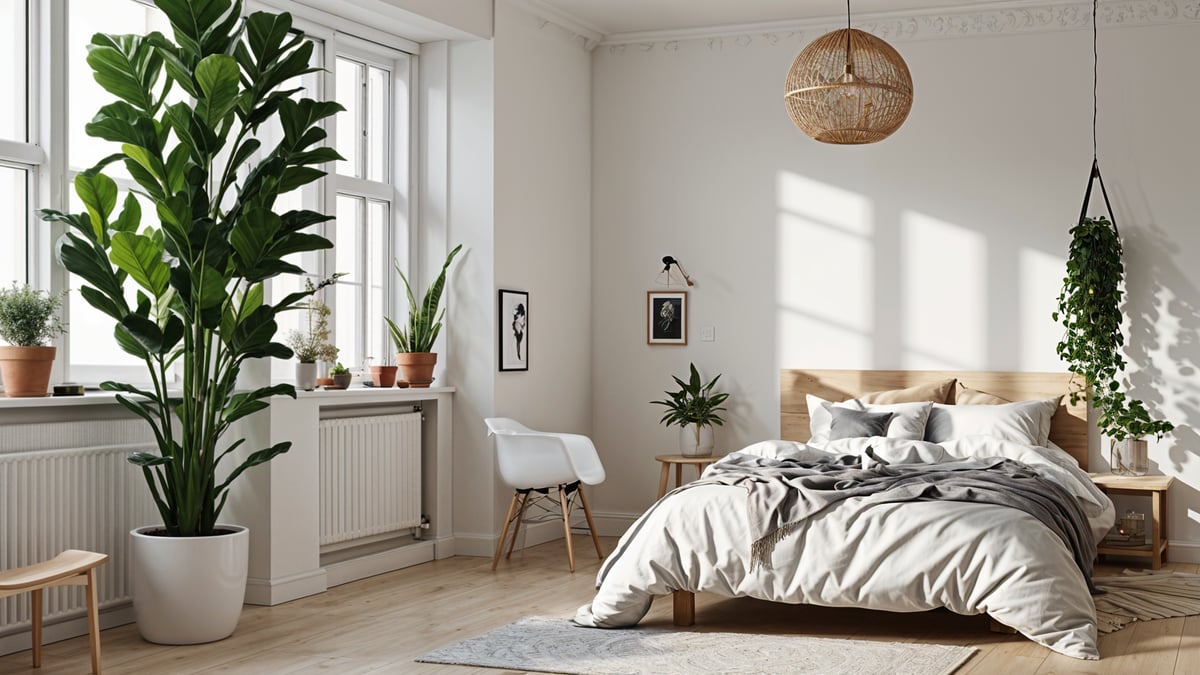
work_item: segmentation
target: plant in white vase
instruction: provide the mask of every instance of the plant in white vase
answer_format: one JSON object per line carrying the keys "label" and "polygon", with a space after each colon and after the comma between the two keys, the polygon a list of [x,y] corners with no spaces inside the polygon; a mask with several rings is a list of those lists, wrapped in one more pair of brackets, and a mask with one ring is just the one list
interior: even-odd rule
{"label": "plant in white vase", "polygon": [[[332,310],[314,294],[304,306],[306,319],[302,330],[293,330],[288,333],[287,341],[288,347],[292,349],[298,361],[296,368],[296,388],[310,390],[315,388],[318,371],[317,362],[336,363],[340,350],[330,342],[330,332],[328,320]],[[315,294],[316,290],[310,280],[306,280],[306,292]]]}
{"label": "plant in white vase", "polygon": [[720,374],[704,384],[694,364],[689,364],[690,372],[689,380],[685,382],[676,376],[671,376],[680,389],[676,391],[665,391],[669,399],[654,401],[650,403],[664,406],[667,410],[659,422],[668,426],[677,425],[681,427],[680,438],[681,454],[688,456],[706,456],[711,454],[714,447],[712,425],[723,425],[724,420],[718,413],[726,410],[722,405],[729,397],[729,393],[712,393]]}

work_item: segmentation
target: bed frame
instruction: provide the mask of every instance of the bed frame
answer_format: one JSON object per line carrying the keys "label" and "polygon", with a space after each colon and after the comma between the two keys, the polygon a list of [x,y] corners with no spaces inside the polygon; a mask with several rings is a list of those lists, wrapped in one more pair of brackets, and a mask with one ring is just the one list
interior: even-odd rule
{"label": "bed frame", "polygon": [[[1087,404],[1083,400],[1072,406],[1069,396],[1071,373],[991,371],[893,371],[871,370],[803,370],[783,369],[780,374],[780,439],[802,442],[809,440],[810,434],[806,395],[811,394],[831,401],[841,401],[869,392],[899,389],[954,378],[967,387],[1013,401],[1036,399],[1064,395],[1063,401],[1052,420],[1050,440],[1076,459],[1084,470],[1088,469],[1088,437]],[[676,590],[673,594],[674,625],[689,626],[695,623],[695,597],[693,592]],[[992,620],[992,630],[1000,632],[1015,632]],[[949,402],[953,402],[959,388],[957,384],[952,391]]]}

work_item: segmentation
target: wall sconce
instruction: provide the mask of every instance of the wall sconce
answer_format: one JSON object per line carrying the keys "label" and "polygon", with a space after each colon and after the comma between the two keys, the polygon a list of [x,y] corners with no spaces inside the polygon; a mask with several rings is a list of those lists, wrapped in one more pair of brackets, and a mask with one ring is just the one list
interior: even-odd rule
{"label": "wall sconce", "polygon": [[662,258],[663,267],[656,279],[656,284],[664,286],[694,286],[693,280],[688,276],[679,263],[674,257],[669,255]]}

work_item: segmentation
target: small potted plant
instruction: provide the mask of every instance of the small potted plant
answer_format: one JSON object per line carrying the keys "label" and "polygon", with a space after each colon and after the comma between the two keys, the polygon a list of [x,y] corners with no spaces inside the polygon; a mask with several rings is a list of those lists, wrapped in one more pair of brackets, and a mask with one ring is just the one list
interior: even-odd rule
{"label": "small potted plant", "polygon": [[329,369],[329,375],[333,382],[330,388],[335,389],[347,389],[351,383],[352,377],[350,370],[341,363],[339,361]]}
{"label": "small potted plant", "polygon": [[48,395],[49,383],[57,348],[46,344],[66,332],[58,314],[61,304],[61,296],[53,295],[34,289],[27,284],[20,286],[14,283],[11,289],[0,289],[0,337],[10,346],[0,346],[0,372],[7,397],[43,397]]}
{"label": "small potted plant", "polygon": [[409,307],[408,319],[403,329],[391,319],[385,317],[397,354],[396,359],[404,379],[411,387],[429,387],[433,380],[433,371],[438,356],[431,352],[441,328],[445,310],[439,311],[447,270],[462,247],[461,243],[449,253],[438,277],[427,290],[419,305],[408,281],[396,261],[395,268],[405,286]]}
{"label": "small potted plant", "polygon": [[665,391],[669,399],[654,401],[650,403],[664,406],[667,410],[659,422],[667,426],[680,425],[680,453],[687,456],[707,456],[711,454],[714,446],[712,425],[723,425],[724,420],[718,413],[727,409],[721,406],[729,397],[729,393],[713,393],[713,389],[721,374],[704,384],[694,364],[690,364],[690,376],[687,383],[672,375],[680,389],[676,391]]}
{"label": "small potted plant", "polygon": [[[335,363],[340,350],[329,342],[330,332],[328,321],[331,311],[327,305],[314,295],[308,301],[305,306],[306,323],[303,330],[293,330],[288,333],[287,343],[298,359],[296,367],[296,388],[312,391],[317,386],[318,373],[317,362]],[[310,281],[306,280],[306,292],[313,293],[315,289]]]}

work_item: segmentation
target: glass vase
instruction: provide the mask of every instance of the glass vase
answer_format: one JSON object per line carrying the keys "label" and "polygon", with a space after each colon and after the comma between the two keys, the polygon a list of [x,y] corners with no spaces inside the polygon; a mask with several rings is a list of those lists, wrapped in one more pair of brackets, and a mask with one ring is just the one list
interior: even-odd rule
{"label": "glass vase", "polygon": [[1113,473],[1118,475],[1141,476],[1145,475],[1149,470],[1147,441],[1143,439],[1125,439],[1111,441],[1110,462]]}

